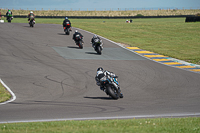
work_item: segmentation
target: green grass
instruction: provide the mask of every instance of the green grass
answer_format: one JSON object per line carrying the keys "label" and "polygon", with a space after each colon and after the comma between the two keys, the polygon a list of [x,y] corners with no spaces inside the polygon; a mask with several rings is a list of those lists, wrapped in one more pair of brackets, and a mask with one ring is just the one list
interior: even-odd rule
{"label": "green grass", "polygon": [[1,83],[0,84],[0,103],[6,101],[10,99],[11,97],[10,93],[5,89]]}
{"label": "green grass", "polygon": [[200,118],[196,117],[198,118],[190,117],[192,118],[167,118],[145,119],[137,119],[115,120],[97,120],[75,121],[67,121],[49,122],[45,122],[23,123],[0,124],[0,132],[3,133],[13,133],[11,132],[20,133],[42,133],[58,133],[56,132],[70,133],[118,133],[116,132],[123,133],[134,133],[132,132],[139,133],[199,133],[200,131]]}
{"label": "green grass", "polygon": [[[74,27],[78,27],[97,34],[107,38],[113,41],[130,45],[130,46],[134,46],[160,54],[191,62],[192,63],[200,64],[200,26],[200,22],[194,23],[185,23],[185,18],[161,18],[159,19],[133,19],[133,23],[125,23],[125,19],[113,19],[103,20],[99,19],[93,20],[72,20]],[[103,21],[107,21],[104,24]]]}

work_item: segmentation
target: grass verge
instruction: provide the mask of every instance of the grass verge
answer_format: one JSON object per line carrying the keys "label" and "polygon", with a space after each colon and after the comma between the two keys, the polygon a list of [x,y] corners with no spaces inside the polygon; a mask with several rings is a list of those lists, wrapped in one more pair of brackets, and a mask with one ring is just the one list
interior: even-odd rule
{"label": "grass verge", "polygon": [[100,133],[104,132],[109,133],[114,133],[118,132],[123,133],[134,133],[132,132],[141,133],[194,133],[199,133],[200,131],[200,118],[190,117],[192,118],[167,118],[145,119],[137,119],[115,120],[97,120],[75,121],[68,121],[48,122],[20,123],[0,124],[0,132],[3,133],[13,132],[18,133],[16,132],[23,133],[21,132],[27,133],[32,132],[53,133],[61,132],[70,133]]}
{"label": "grass verge", "polygon": [[11,98],[11,94],[5,89],[7,88],[3,88],[5,87],[0,83],[0,103],[3,102],[4,102],[10,99]]}
{"label": "grass verge", "polygon": [[125,23],[125,19],[111,19],[103,20],[99,19],[91,20],[72,20],[74,27],[77,27],[97,34],[107,38],[113,41],[130,45],[130,46],[134,46],[160,54],[186,61],[197,64],[200,64],[200,29],[200,22],[194,23],[185,23],[185,18],[161,18],[159,19],[134,19],[132,23]]}

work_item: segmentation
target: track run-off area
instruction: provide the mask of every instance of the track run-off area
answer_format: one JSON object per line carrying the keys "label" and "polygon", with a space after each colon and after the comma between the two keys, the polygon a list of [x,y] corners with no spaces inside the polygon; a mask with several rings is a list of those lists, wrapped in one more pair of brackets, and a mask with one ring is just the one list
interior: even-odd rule
{"label": "track run-off area", "polygon": [[[144,57],[133,51],[122,47],[107,39],[103,38],[104,47],[102,55],[97,55],[90,43],[93,34],[79,29],[84,37],[84,48],[79,50],[72,39],[75,27],[70,35],[65,35],[61,25],[51,24],[37,24],[32,29],[28,24],[12,23],[0,24],[0,78],[12,91],[16,97],[15,101],[0,105],[0,123],[13,122],[45,121],[62,120],[108,119],[125,118],[167,117],[200,116],[200,75],[199,73],[173,67],[159,63]],[[113,72],[120,77],[118,78],[124,98],[118,100],[114,100],[110,98],[97,86],[94,78],[98,67],[102,67]]]}

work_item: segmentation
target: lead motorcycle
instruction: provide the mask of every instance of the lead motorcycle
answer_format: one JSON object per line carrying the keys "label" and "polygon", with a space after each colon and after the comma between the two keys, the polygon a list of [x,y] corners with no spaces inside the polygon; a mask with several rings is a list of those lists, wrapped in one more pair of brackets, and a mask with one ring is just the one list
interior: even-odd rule
{"label": "lead motorcycle", "polygon": [[94,46],[93,44],[94,49],[97,53],[101,55],[102,53],[103,48],[103,44],[102,40],[101,40],[97,38],[97,39],[94,40]]}
{"label": "lead motorcycle", "polygon": [[101,81],[101,85],[103,85],[104,90],[106,93],[108,95],[114,99],[116,100],[120,98],[123,98],[123,94],[122,96],[120,88],[118,81],[117,80],[118,77],[116,77],[106,76],[102,78]]}
{"label": "lead motorcycle", "polygon": [[30,27],[34,27],[35,21],[34,19],[31,19],[29,22]]}
{"label": "lead motorcycle", "polygon": [[12,22],[10,21],[14,18],[11,16],[7,16],[7,20],[10,24]]}
{"label": "lead motorcycle", "polygon": [[63,27],[64,29],[64,31],[66,35],[70,35],[70,26],[69,22],[67,22],[65,27]]}
{"label": "lead motorcycle", "polygon": [[82,39],[84,38],[82,37],[78,34],[75,36],[75,41],[77,46],[78,44],[79,48],[83,49],[83,43],[84,43]]}

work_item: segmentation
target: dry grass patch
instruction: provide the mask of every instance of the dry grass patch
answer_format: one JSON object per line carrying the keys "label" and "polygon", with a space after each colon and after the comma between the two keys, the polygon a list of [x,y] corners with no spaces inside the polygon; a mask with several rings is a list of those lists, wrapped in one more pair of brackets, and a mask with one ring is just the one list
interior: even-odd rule
{"label": "dry grass patch", "polygon": [[[136,10],[118,11],[78,11],[60,10],[33,10],[34,14],[37,16],[136,16],[139,14],[143,15],[144,16],[160,16],[177,15],[195,15],[199,13],[200,13],[200,9],[182,10],[175,10],[170,9],[166,10]],[[28,15],[28,12],[29,14],[31,10],[16,10],[12,9],[13,15]],[[7,11],[7,9],[0,9],[1,10],[1,14],[5,15]]]}

